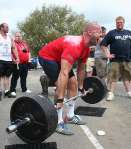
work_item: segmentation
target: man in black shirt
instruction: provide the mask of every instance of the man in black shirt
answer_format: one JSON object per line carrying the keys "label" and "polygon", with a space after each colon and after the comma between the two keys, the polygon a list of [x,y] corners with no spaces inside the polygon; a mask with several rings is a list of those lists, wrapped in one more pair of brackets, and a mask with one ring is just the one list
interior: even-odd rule
{"label": "man in black shirt", "polygon": [[[114,98],[114,94],[113,94],[117,80],[118,82],[119,78],[121,78],[124,84],[126,90],[129,97],[131,97],[131,87],[130,83],[131,77],[131,31],[129,30],[124,29],[124,27],[125,19],[121,16],[120,16],[116,18],[116,29],[109,31],[108,33],[102,41],[100,45],[105,54],[110,60],[110,67],[108,77],[108,83],[109,93],[107,97],[107,100],[111,100]],[[110,46],[110,52],[107,47],[109,44]]]}

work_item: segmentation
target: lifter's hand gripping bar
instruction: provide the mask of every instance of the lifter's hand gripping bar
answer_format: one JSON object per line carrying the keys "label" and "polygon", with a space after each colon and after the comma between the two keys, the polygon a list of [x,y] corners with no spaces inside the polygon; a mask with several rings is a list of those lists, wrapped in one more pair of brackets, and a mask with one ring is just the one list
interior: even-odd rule
{"label": "lifter's hand gripping bar", "polygon": [[76,96],[72,97],[66,101],[63,102],[63,104],[67,103],[73,100],[74,100],[79,97],[86,96],[88,94],[94,93],[93,92],[93,88],[89,88],[88,90],[84,92],[84,94],[81,93]]}

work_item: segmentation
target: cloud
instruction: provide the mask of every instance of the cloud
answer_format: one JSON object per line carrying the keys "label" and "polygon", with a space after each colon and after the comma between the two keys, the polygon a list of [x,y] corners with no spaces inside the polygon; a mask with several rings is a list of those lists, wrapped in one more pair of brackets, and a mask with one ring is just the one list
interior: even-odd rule
{"label": "cloud", "polygon": [[66,5],[70,7],[76,12],[80,14],[81,13],[83,13],[86,17],[88,20],[92,21],[96,21],[102,25],[104,25],[109,29],[114,28],[115,26],[115,19],[116,17],[121,15],[121,16],[125,17],[126,22],[125,26],[128,28],[130,28],[131,26],[131,9],[130,11],[131,1],[129,0],[108,0],[110,1],[102,0],[48,0],[48,4],[57,4],[61,6],[64,5]]}
{"label": "cloud", "polygon": [[22,0],[22,2],[15,0],[10,1],[8,0],[1,0],[0,3],[0,12],[1,10],[0,18],[0,22],[2,22],[5,20],[8,24],[8,21],[11,29],[15,29],[18,22],[23,21],[27,16],[28,18],[29,14],[37,8],[40,9],[44,4],[45,6],[52,5],[57,5],[62,6],[66,5],[72,8],[73,11],[79,14],[84,14],[88,20],[92,21],[96,21],[102,25],[104,25],[110,29],[115,27],[115,18],[120,15],[123,15],[121,16],[125,17],[126,23],[126,27],[129,28],[131,27],[131,14],[130,16],[131,10],[130,12],[131,1],[129,0],[112,0],[108,1],[104,0]]}
{"label": "cloud", "polygon": [[128,28],[131,27],[131,9],[130,11],[131,1],[129,0],[123,0],[125,1],[117,0],[112,0],[108,1],[104,0],[76,0],[65,0],[65,2],[71,6],[76,12],[80,12],[84,14],[85,14],[86,18],[91,21],[96,21],[100,23],[101,24],[107,24],[108,27],[114,27],[115,23],[115,19],[116,17],[121,15],[121,16],[125,17],[126,22],[126,26],[127,24]]}

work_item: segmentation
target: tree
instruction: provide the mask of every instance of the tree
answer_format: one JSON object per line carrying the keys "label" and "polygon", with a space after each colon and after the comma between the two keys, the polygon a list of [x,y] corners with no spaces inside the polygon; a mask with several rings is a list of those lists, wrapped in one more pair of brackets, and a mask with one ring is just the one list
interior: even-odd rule
{"label": "tree", "polygon": [[28,43],[30,46],[32,50],[32,54],[35,55],[36,55],[38,51],[42,46],[51,41],[61,36],[68,34],[73,35],[77,35],[81,34],[84,24],[85,26],[86,21],[84,15],[79,15],[75,13],[69,8],[66,7],[68,6],[61,7],[55,6],[51,6],[47,7],[43,6],[41,10],[39,10],[37,9],[32,12],[29,17],[28,16],[24,22],[22,22],[18,23],[18,27],[19,29],[23,34],[24,38]]}

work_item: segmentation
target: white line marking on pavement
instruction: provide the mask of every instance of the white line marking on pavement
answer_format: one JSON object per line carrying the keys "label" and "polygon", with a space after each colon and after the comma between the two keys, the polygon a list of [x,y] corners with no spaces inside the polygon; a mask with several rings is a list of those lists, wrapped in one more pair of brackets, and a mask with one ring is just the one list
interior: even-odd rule
{"label": "white line marking on pavement", "polygon": [[81,127],[88,138],[94,146],[96,149],[105,149],[103,147],[95,137],[92,133],[90,129],[85,125],[80,125],[80,127]]}

